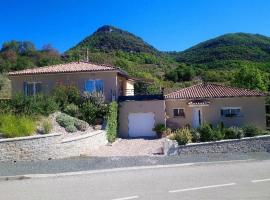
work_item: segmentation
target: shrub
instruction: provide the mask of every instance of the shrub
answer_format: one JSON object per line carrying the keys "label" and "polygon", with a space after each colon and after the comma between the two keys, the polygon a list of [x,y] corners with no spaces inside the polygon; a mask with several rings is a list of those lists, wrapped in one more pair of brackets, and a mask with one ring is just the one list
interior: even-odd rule
{"label": "shrub", "polygon": [[244,135],[246,137],[253,137],[261,134],[261,130],[256,127],[257,126],[251,125],[247,125],[243,127]]}
{"label": "shrub", "polygon": [[188,143],[192,142],[192,135],[189,129],[187,128],[184,128],[176,130],[174,138],[177,142],[180,145],[184,145]]}
{"label": "shrub", "polygon": [[166,128],[164,124],[156,124],[154,128],[153,127],[153,132],[154,130],[157,134],[158,138],[161,138],[164,131],[165,133],[166,129]]}
{"label": "shrub", "polygon": [[112,102],[109,106],[109,110],[107,118],[107,138],[109,142],[113,142],[117,138],[118,124],[118,104],[116,102]]}
{"label": "shrub", "polygon": [[220,140],[224,138],[224,130],[222,125],[221,125],[216,128],[212,128],[212,126],[210,124],[204,123],[198,130],[200,134],[200,139],[202,142],[213,141]]}
{"label": "shrub", "polygon": [[66,114],[62,113],[56,117],[56,121],[57,121],[59,125],[65,128],[69,126],[74,126],[75,120],[74,118]]}
{"label": "shrub", "polygon": [[82,131],[86,131],[89,126],[90,125],[86,122],[82,120],[76,119],[74,123],[74,125],[78,130]]}
{"label": "shrub", "polygon": [[205,123],[200,127],[199,126],[198,130],[200,134],[202,143],[203,142],[209,141],[213,140],[214,136],[214,133],[212,127],[211,128],[210,124]]}
{"label": "shrub", "polygon": [[75,86],[71,86],[59,85],[53,89],[53,95],[56,101],[59,105],[62,110],[64,109],[67,104],[71,104],[72,103],[78,105],[80,104],[81,100],[81,95],[79,89],[78,90]]}
{"label": "shrub", "polygon": [[54,98],[51,96],[43,94],[39,94],[34,96],[25,96],[22,94],[17,94],[11,99],[10,104],[10,109],[12,113],[22,115],[48,115],[52,113],[53,113],[59,109],[59,107]]}
{"label": "shrub", "polygon": [[66,92],[66,87],[63,85],[57,85],[59,86],[55,87],[52,93],[57,103],[59,104],[60,108],[64,108],[64,107],[68,102],[68,96]]}
{"label": "shrub", "polygon": [[201,138],[200,132],[199,131],[195,129],[191,129],[190,132],[191,130],[192,138],[192,142],[199,142]]}
{"label": "shrub", "polygon": [[64,111],[65,113],[74,117],[78,117],[79,115],[79,107],[76,105],[72,103],[67,105],[66,105],[64,109]]}
{"label": "shrub", "polygon": [[164,132],[163,130],[162,137],[166,137],[172,135],[173,133],[172,129],[170,128],[166,128]]}
{"label": "shrub", "polygon": [[52,122],[48,119],[44,120],[42,123],[42,127],[44,131],[44,134],[49,134],[51,131],[53,127],[52,124]]}
{"label": "shrub", "polygon": [[97,106],[90,101],[85,101],[87,102],[84,102],[80,108],[80,111],[82,115],[82,119],[90,124],[95,124],[95,120],[97,119],[99,114],[98,115],[99,110]]}
{"label": "shrub", "polygon": [[32,118],[24,116],[20,116],[9,114],[5,114],[7,115],[1,115],[0,118],[0,131],[3,135],[3,136],[8,138],[19,137],[28,136],[32,135],[35,131],[36,130],[36,126],[35,122]]}
{"label": "shrub", "polygon": [[231,127],[226,129],[225,130],[225,139],[239,139],[243,137],[244,137],[244,132],[242,128],[236,127]]}
{"label": "shrub", "polygon": [[0,99],[0,114],[4,114],[11,113],[12,109],[11,106],[11,99]]}
{"label": "shrub", "polygon": [[218,127],[216,128],[214,128],[213,131],[213,136],[212,140],[215,141],[224,139],[225,135],[224,129],[225,131],[225,129]]}
{"label": "shrub", "polygon": [[77,130],[75,126],[73,125],[69,125],[65,127],[65,130],[70,133],[76,132]]}
{"label": "shrub", "polygon": [[86,131],[89,126],[90,125],[86,122],[73,117],[68,115],[64,113],[62,113],[56,117],[56,120],[60,126],[64,127],[67,132],[75,132],[76,130],[85,131]]}

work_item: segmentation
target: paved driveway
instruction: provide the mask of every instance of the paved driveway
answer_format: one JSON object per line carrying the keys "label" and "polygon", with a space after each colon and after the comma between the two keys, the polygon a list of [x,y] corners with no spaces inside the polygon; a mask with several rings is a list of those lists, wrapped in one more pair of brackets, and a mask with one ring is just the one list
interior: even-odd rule
{"label": "paved driveway", "polygon": [[162,153],[163,143],[164,139],[118,139],[118,140],[110,145],[103,146],[93,152],[91,152],[90,156],[103,156],[101,157],[108,156],[141,156],[158,154]]}

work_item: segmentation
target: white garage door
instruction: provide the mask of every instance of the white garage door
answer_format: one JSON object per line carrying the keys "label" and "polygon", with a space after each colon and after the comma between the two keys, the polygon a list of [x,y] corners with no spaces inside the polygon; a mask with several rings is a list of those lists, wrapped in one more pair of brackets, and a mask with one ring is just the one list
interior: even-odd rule
{"label": "white garage door", "polygon": [[129,137],[155,137],[156,135],[156,133],[152,130],[154,127],[155,122],[154,117],[154,113],[131,113],[130,115],[129,113],[128,119],[129,125],[128,123],[129,129]]}

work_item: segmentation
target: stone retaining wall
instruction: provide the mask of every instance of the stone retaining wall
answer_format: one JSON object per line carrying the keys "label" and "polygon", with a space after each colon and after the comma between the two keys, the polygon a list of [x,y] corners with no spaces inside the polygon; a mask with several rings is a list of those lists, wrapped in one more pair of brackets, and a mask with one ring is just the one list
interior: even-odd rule
{"label": "stone retaining wall", "polygon": [[252,152],[269,152],[270,150],[270,135],[265,135],[267,136],[260,136],[248,138],[236,139],[230,140],[226,140],[211,142],[197,143],[193,143],[185,145],[178,145],[176,141],[174,141],[167,139],[164,143],[164,154],[167,155],[184,155],[195,154],[218,153],[230,153],[239,152],[243,153]]}
{"label": "stone retaining wall", "polygon": [[91,154],[91,151],[99,147],[108,143],[106,136],[106,132],[102,130],[95,131],[85,134],[67,138],[62,134],[52,134],[35,136],[16,138],[4,139],[0,139],[0,161],[28,161],[39,160],[56,159],[77,156]]}

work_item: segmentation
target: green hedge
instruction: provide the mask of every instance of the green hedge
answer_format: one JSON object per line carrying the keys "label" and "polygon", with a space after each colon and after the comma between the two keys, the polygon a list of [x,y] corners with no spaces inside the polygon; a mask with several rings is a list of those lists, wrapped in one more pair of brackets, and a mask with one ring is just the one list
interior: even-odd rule
{"label": "green hedge", "polygon": [[118,126],[118,104],[116,102],[112,102],[109,106],[109,111],[107,117],[107,138],[109,142],[113,142],[117,138]]}

